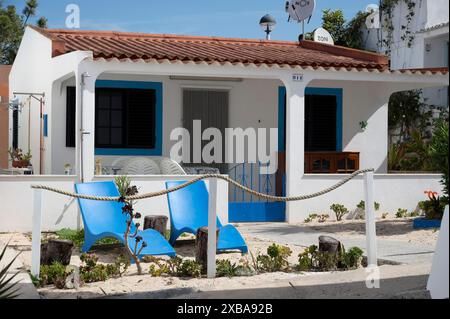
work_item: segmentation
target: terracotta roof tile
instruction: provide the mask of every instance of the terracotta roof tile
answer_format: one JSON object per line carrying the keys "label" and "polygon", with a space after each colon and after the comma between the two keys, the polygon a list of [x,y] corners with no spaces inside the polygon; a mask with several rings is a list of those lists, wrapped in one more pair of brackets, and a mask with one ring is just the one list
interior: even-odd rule
{"label": "terracotta roof tile", "polygon": [[232,63],[300,66],[305,67],[323,67],[369,69],[384,71],[389,68],[388,57],[378,54],[336,46],[331,46],[309,41],[296,42],[282,41],[272,41],[228,38],[210,37],[184,36],[157,34],[125,33],[109,31],[94,31],[43,29],[31,27],[53,41],[53,57],[75,51],[92,51],[94,58],[114,59],[149,60],[154,59],[159,60],[203,62],[209,63],[218,62],[223,63],[228,62]]}

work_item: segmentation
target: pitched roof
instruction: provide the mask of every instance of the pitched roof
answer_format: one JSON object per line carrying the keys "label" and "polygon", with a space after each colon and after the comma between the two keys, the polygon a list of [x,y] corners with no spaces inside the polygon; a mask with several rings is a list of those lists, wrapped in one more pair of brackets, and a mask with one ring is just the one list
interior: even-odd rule
{"label": "pitched roof", "polygon": [[285,41],[275,41],[213,37],[185,36],[158,34],[129,33],[109,31],[94,31],[43,29],[31,27],[53,41],[53,57],[75,51],[92,51],[95,59],[144,60],[162,60],[190,62],[223,63],[230,63],[280,65],[320,68],[318,67],[333,68],[362,69],[384,71],[389,69],[389,61],[386,56],[374,53],[336,46],[332,46],[310,41],[295,42]]}

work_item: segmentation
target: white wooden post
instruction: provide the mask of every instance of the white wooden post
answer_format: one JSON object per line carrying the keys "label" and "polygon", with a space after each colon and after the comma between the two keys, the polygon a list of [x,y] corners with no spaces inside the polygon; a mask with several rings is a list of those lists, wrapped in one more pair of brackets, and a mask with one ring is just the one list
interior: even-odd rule
{"label": "white wooden post", "polygon": [[218,200],[218,180],[214,178],[209,180],[209,197],[208,230],[208,240],[207,263],[207,272],[208,278],[216,278],[216,263],[217,241],[216,235],[217,231],[217,222]]}
{"label": "white wooden post", "polygon": [[367,250],[368,266],[378,266],[377,246],[376,231],[376,220],[374,208],[375,205],[374,200],[374,172],[367,172],[364,176],[365,203],[366,234],[367,244]]}
{"label": "white wooden post", "polygon": [[31,274],[38,278],[40,274],[41,245],[41,234],[42,212],[42,190],[38,189],[34,189],[34,194],[33,216],[32,220],[33,224],[32,231],[32,257]]}

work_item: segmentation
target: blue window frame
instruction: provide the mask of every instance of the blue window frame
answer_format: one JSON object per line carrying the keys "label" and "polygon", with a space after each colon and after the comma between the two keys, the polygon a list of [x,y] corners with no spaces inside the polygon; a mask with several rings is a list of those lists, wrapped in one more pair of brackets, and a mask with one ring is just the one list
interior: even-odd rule
{"label": "blue window frame", "polygon": [[[342,141],[343,137],[343,89],[339,88],[306,88],[305,95],[332,95],[336,96],[337,102],[337,114],[336,118],[337,122],[336,129],[337,127],[336,136],[337,141],[336,146],[336,151],[340,153],[343,149],[343,145]],[[285,138],[286,131],[285,128],[285,121],[286,111],[285,107],[286,103],[286,87],[279,87],[279,151],[282,152],[286,151]]]}
{"label": "blue window frame", "polygon": [[156,95],[156,123],[155,132],[156,134],[155,147],[151,149],[113,149],[97,148],[95,152],[97,156],[162,156],[163,140],[163,87],[162,83],[158,82],[123,81],[107,80],[98,80],[96,83],[96,88],[106,88],[129,89],[145,89],[154,90]]}
{"label": "blue window frame", "polygon": [[45,114],[43,116],[43,135],[44,137],[48,137],[48,116],[49,115]]}

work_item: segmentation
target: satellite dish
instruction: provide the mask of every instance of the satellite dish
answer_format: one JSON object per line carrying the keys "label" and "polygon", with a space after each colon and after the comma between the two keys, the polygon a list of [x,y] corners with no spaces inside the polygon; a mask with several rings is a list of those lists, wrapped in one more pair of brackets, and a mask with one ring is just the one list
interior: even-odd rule
{"label": "satellite dish", "polygon": [[369,30],[372,29],[379,29],[380,27],[380,13],[379,11],[375,11],[368,15],[368,16],[366,19],[366,26]]}
{"label": "satellite dish", "polygon": [[286,11],[289,15],[289,22],[291,18],[295,21],[300,22],[310,19],[313,14],[315,7],[315,0],[292,0],[286,2]]}
{"label": "satellite dish", "polygon": [[370,13],[379,12],[379,6],[376,4],[369,4],[366,8],[365,12]]}
{"label": "satellite dish", "polygon": [[331,35],[326,29],[322,28],[319,28],[314,31],[314,41],[317,42],[332,45],[334,45],[334,41]]}

